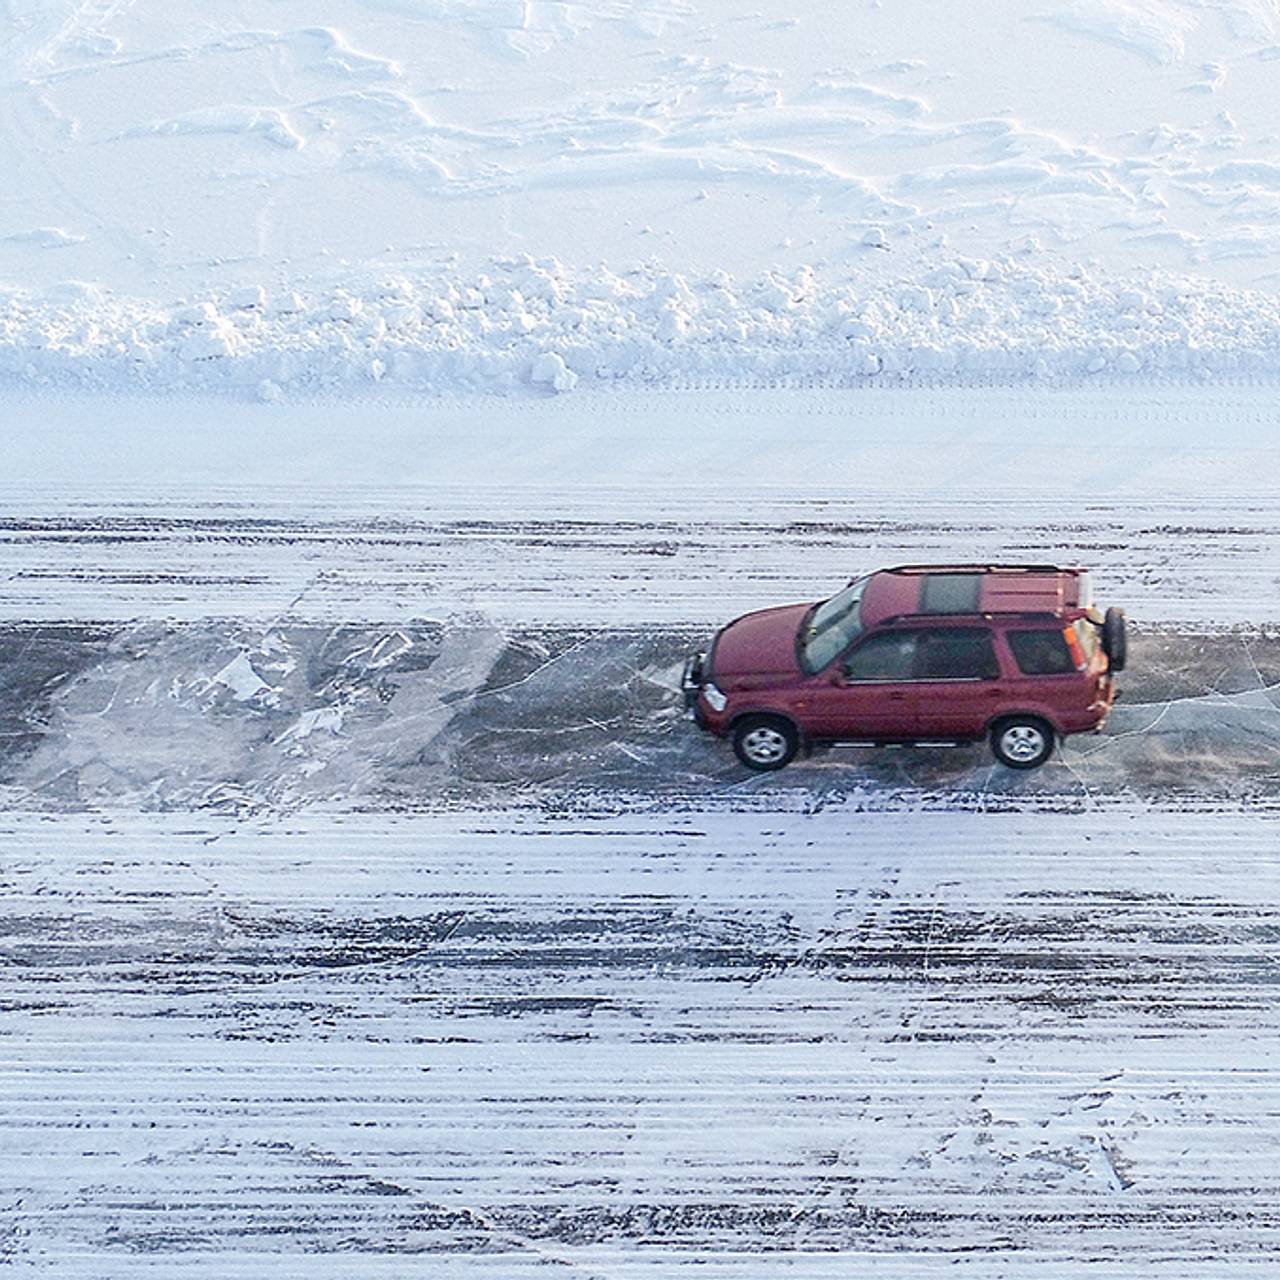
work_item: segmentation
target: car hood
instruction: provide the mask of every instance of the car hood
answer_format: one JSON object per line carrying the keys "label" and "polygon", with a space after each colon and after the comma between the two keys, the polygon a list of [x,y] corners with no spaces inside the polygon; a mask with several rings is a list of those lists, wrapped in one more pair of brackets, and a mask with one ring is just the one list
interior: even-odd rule
{"label": "car hood", "polygon": [[796,604],[750,613],[732,622],[722,629],[716,640],[711,662],[711,677],[715,679],[737,676],[776,674],[796,675],[799,671],[796,655],[796,638],[800,622],[812,606],[806,604]]}

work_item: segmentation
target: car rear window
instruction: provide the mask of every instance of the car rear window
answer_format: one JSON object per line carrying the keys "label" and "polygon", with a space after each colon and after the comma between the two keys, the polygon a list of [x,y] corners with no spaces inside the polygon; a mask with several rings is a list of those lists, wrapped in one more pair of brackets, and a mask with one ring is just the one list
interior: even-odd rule
{"label": "car rear window", "polygon": [[984,628],[969,627],[965,628],[931,629],[921,634],[916,666],[916,678],[927,680],[952,679],[994,679],[1000,675],[990,631]]}
{"label": "car rear window", "polygon": [[1008,641],[1018,667],[1024,675],[1045,675],[1074,673],[1077,668],[1066,639],[1061,630],[1014,630],[1007,633]]}

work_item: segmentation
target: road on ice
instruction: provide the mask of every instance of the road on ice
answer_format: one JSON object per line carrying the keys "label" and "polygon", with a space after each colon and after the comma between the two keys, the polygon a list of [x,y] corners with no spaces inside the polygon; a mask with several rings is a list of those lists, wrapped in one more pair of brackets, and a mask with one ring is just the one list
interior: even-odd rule
{"label": "road on ice", "polygon": [[[1280,1247],[1276,884],[1280,788],[1277,413],[1265,391],[665,394],[613,401],[297,408],[53,401],[37,406],[44,431],[2,441],[0,832],[0,1259],[27,1273],[66,1277],[665,1276],[1266,1276]],[[1073,742],[1039,775],[1011,778],[981,753],[830,753],[772,778],[749,777],[680,721],[673,681],[682,652],[741,609],[822,594],[858,571],[899,559],[1080,559],[1135,623],[1135,661],[1109,732]]]}

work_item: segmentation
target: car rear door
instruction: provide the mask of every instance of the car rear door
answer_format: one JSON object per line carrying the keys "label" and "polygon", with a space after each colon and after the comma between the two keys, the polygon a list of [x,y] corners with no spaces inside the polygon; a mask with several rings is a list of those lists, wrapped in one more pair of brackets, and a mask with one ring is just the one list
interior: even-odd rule
{"label": "car rear door", "polygon": [[1086,621],[1068,627],[1026,625],[1005,630],[1004,639],[1014,661],[1015,673],[1005,682],[1008,698],[1021,706],[1041,709],[1061,726],[1088,721],[1091,703],[1106,697],[1103,675],[1105,660],[1098,652],[1097,632],[1093,624]]}
{"label": "car rear door", "polygon": [[981,735],[1003,691],[991,628],[984,625],[926,628],[918,633],[914,672],[916,677],[911,686],[911,707],[917,739],[973,739]]}

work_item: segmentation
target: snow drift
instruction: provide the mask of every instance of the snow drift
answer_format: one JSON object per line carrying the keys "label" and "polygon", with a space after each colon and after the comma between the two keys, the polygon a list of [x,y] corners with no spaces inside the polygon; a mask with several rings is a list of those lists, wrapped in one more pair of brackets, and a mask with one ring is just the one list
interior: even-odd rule
{"label": "snow drift", "polygon": [[721,271],[697,278],[652,266],[624,273],[571,271],[552,258],[496,260],[469,278],[448,274],[358,275],[301,293],[244,287],[165,305],[70,283],[45,292],[0,291],[0,378],[10,386],[165,392],[192,389],[277,399],[292,393],[366,392],[375,386],[433,393],[459,391],[560,393],[582,385],[754,384],[762,381],[823,380],[842,385],[913,380],[933,383],[1142,377],[1171,380],[1280,375],[1280,297],[1167,273],[1127,279],[1048,269],[1015,258],[943,260],[911,281],[819,277],[811,268],[738,280]]}

